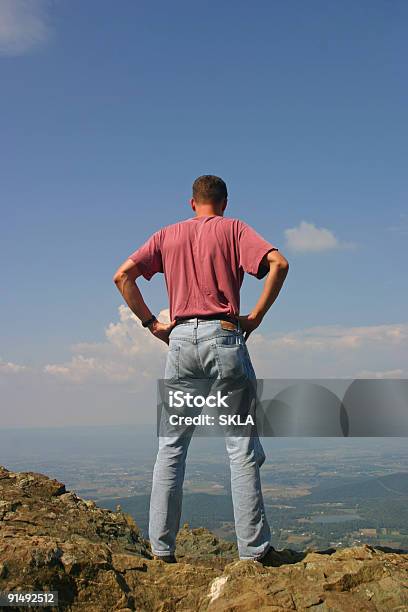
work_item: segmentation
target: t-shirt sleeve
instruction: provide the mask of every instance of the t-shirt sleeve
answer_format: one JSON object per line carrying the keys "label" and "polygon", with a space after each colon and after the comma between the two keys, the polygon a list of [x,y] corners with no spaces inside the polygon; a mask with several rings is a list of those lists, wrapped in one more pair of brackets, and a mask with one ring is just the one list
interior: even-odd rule
{"label": "t-shirt sleeve", "polygon": [[266,254],[272,250],[279,250],[273,244],[267,241],[250,226],[241,221],[239,235],[239,263],[245,272],[261,280],[269,272],[269,267],[261,266],[261,261]]}
{"label": "t-shirt sleeve", "polygon": [[137,265],[145,279],[150,280],[155,273],[159,272],[163,272],[163,266],[161,248],[161,230],[152,235],[145,243],[129,256]]}

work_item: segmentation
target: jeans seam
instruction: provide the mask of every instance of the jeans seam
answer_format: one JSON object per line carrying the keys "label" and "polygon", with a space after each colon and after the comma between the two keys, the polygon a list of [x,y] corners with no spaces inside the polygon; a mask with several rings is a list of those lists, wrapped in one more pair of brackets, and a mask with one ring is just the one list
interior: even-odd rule
{"label": "jeans seam", "polygon": [[217,343],[212,343],[214,344],[210,345],[214,350],[215,357],[216,359],[219,372],[221,380],[223,377],[223,372],[221,362],[221,360],[218,352]]}
{"label": "jeans seam", "polygon": [[175,358],[175,362],[174,369],[176,376],[174,377],[170,377],[170,379],[178,381],[180,380],[180,346],[173,346],[173,347],[169,349],[168,354],[171,352],[176,353]]}
{"label": "jeans seam", "polygon": [[245,374],[247,378],[250,378],[250,370],[248,361],[247,356],[245,352],[245,350],[242,344],[240,342],[240,348],[242,356],[242,361],[244,366]]}
{"label": "jeans seam", "polygon": [[177,350],[176,367],[177,380],[180,380],[180,346],[178,346]]}

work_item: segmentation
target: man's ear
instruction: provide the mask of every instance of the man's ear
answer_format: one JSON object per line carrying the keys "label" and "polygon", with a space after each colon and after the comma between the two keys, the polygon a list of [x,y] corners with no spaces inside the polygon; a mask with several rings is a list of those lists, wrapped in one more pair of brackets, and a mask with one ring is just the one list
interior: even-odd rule
{"label": "man's ear", "polygon": [[190,204],[193,211],[196,211],[196,206],[194,198],[191,198],[190,200]]}

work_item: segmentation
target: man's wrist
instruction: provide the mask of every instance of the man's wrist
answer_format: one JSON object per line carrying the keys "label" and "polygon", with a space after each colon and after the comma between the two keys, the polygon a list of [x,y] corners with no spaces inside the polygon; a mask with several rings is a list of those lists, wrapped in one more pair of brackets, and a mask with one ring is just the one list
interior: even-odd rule
{"label": "man's wrist", "polygon": [[144,321],[142,321],[142,326],[145,328],[149,328],[151,331],[152,326],[157,320],[157,319],[154,314],[150,318]]}
{"label": "man's wrist", "polygon": [[148,327],[149,331],[150,330],[153,334],[159,322],[158,321],[156,317]]}

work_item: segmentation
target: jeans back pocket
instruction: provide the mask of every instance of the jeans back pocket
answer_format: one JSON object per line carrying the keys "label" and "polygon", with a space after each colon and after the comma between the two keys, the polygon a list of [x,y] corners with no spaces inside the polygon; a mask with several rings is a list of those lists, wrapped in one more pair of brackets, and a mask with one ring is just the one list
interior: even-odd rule
{"label": "jeans back pocket", "polygon": [[219,377],[224,379],[229,378],[233,379],[247,377],[247,373],[244,360],[245,358],[241,344],[237,343],[232,344],[228,343],[216,343],[214,346],[219,372]]}

